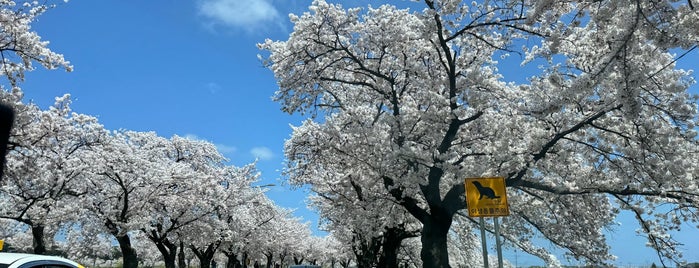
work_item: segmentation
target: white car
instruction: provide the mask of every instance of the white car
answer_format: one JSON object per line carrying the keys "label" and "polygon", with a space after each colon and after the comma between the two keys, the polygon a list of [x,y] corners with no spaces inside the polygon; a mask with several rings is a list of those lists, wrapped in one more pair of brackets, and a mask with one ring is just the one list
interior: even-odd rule
{"label": "white car", "polygon": [[83,266],[75,262],[65,258],[54,256],[19,253],[4,253],[0,252],[0,268],[84,268]]}

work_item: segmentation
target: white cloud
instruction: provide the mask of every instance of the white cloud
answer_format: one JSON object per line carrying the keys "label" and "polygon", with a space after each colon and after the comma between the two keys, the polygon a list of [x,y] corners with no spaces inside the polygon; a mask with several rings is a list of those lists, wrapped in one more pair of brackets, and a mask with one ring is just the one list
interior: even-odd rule
{"label": "white cloud", "polygon": [[[221,144],[214,144],[218,151],[219,152],[223,154],[235,153],[238,149],[234,146],[232,146]],[[195,134],[186,134],[185,133],[184,138],[197,141],[206,141]]]}
{"label": "white cloud", "polygon": [[215,144],[216,147],[219,152],[223,154],[235,153],[237,150],[237,148],[235,146],[231,146],[222,144]]}
{"label": "white cloud", "polygon": [[184,137],[186,139],[198,141],[196,140],[203,140],[201,139],[195,134],[185,134]]}
{"label": "white cloud", "polygon": [[274,158],[274,154],[269,148],[265,147],[256,147],[251,149],[250,153],[258,159],[261,160],[269,160],[273,158]]}
{"label": "white cloud", "polygon": [[221,87],[218,83],[213,82],[209,82],[208,84],[207,82],[205,86],[209,93],[214,94],[218,93],[220,91]]}
{"label": "white cloud", "polygon": [[262,23],[267,23],[279,19],[279,13],[269,0],[200,0],[198,10],[200,14],[209,19],[215,24],[221,24],[232,27],[249,29],[258,27]]}

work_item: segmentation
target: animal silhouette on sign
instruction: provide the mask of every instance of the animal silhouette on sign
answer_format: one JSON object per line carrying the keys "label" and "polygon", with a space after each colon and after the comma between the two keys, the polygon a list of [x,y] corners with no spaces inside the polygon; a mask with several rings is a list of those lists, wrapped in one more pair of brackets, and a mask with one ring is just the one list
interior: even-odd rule
{"label": "animal silhouette on sign", "polygon": [[471,182],[475,185],[480,195],[478,200],[481,200],[484,196],[488,199],[493,199],[500,198],[500,196],[495,196],[495,191],[491,188],[483,186],[482,186],[481,182],[476,181]]}

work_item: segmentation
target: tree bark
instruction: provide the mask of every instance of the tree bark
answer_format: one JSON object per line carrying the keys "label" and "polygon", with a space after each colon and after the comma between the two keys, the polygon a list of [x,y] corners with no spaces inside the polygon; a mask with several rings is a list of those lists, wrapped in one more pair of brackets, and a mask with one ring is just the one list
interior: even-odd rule
{"label": "tree bark", "polygon": [[208,245],[204,251],[200,251],[199,249],[192,245],[190,245],[190,247],[199,260],[200,264],[200,268],[211,268],[211,263],[213,259],[215,253],[218,247],[217,243],[212,243]]}
{"label": "tree bark", "polygon": [[128,234],[121,235],[115,235],[120,247],[122,254],[123,264],[123,268],[138,268],[138,263],[137,254],[135,250],[132,246]]}
{"label": "tree bark", "polygon": [[184,260],[186,259],[184,255],[184,242],[180,241],[180,252],[177,256],[177,264],[179,267],[180,268],[187,268],[187,262]]}
{"label": "tree bark", "polygon": [[[377,266],[377,258],[380,254],[381,244],[380,237],[376,237],[364,238],[364,236],[360,234],[355,232],[354,236],[355,244],[352,248],[355,256],[358,268],[369,268]],[[356,245],[358,241],[358,245]]]}
{"label": "tree bark", "polygon": [[378,263],[378,267],[394,268],[398,268],[398,252],[400,248],[401,244],[403,240],[409,237],[413,237],[416,235],[412,235],[405,231],[405,229],[401,227],[393,227],[391,228],[386,228],[386,231],[384,233],[382,247],[383,249]]}
{"label": "tree bark", "polygon": [[280,266],[283,265],[284,265],[287,254],[286,250],[283,250],[282,253],[279,254],[279,262]]}
{"label": "tree bark", "polygon": [[384,177],[384,186],[389,192],[406,210],[423,224],[421,236],[422,247],[421,252],[421,258],[423,262],[423,267],[428,268],[449,268],[447,237],[454,215],[459,210],[465,208],[465,203],[463,198],[465,190],[463,184],[454,186],[441,198],[439,182],[444,170],[432,168],[430,172],[428,185],[421,186],[421,190],[425,197],[429,210],[424,209],[418,205],[418,200],[403,195],[403,189],[399,187],[395,187],[392,178]]}
{"label": "tree bark", "polygon": [[247,252],[243,252],[242,257],[242,266],[243,268],[247,268],[248,266],[248,254]]}
{"label": "tree bark", "polygon": [[237,257],[238,254],[231,251],[223,250],[223,254],[227,257],[226,266],[226,268],[237,268],[242,267]]}
{"label": "tree bark", "polygon": [[33,250],[35,254],[39,254],[42,255],[46,254],[47,251],[46,246],[44,239],[45,228],[43,225],[39,224],[40,225],[32,226],[31,229],[33,240]]}
{"label": "tree bark", "polygon": [[449,262],[447,242],[447,237],[451,222],[451,217],[448,219],[440,219],[431,214],[428,218],[423,221],[423,227],[421,237],[422,246],[421,253],[421,258],[423,262],[423,267],[428,268],[450,268]]}
{"label": "tree bark", "polygon": [[273,266],[273,258],[274,254],[272,252],[268,252],[270,253],[264,254],[266,258],[266,267],[268,268],[272,268]]}
{"label": "tree bark", "polygon": [[178,260],[178,264],[179,268],[185,268],[187,267],[185,259],[184,246],[184,244],[181,240],[179,244],[180,251],[179,249]]}
{"label": "tree bark", "polygon": [[177,250],[178,246],[170,241],[166,238],[159,241],[153,241],[163,257],[164,265],[165,263],[165,268],[176,268],[176,264]]}

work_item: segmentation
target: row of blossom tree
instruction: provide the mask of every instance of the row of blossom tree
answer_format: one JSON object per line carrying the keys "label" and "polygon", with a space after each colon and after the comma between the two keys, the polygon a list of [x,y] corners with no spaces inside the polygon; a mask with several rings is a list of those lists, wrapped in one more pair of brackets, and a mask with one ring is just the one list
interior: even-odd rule
{"label": "row of blossom tree", "polygon": [[262,188],[254,186],[259,176],[253,164],[242,167],[229,166],[212,143],[177,136],[167,139],[150,132],[107,131],[94,117],[71,112],[69,95],[57,98],[55,104],[45,111],[35,105],[21,103],[21,90],[16,89],[12,92],[0,91],[0,100],[13,106],[17,114],[10,141],[11,145],[6,164],[6,172],[0,187],[0,218],[4,219],[1,229],[7,234],[7,245],[45,255],[51,248],[63,250],[71,257],[81,260],[107,254],[114,243],[118,244],[124,267],[137,267],[140,253],[143,259],[158,257],[168,267],[175,267],[178,259],[182,265],[185,250],[198,258],[201,267],[207,267],[218,253],[226,256],[230,267],[242,267],[251,260],[266,264],[300,262],[304,259],[322,261],[320,249],[331,248],[319,239],[312,237],[309,226],[292,217],[290,211],[278,207],[266,197]]}
{"label": "row of blossom tree", "polygon": [[137,267],[140,262],[163,262],[166,267],[185,267],[187,260],[196,255],[201,267],[209,267],[214,258],[226,258],[227,267],[244,267],[253,262],[265,263],[269,266],[307,261],[318,262],[339,254],[326,254],[329,250],[338,248],[332,239],[312,236],[309,226],[291,215],[291,211],[279,207],[266,197],[262,188],[256,186],[259,175],[254,164],[241,167],[230,166],[214,145],[208,142],[175,136],[169,139],[161,137],[152,132],[112,131],[105,129],[94,116],[72,112],[70,94],[56,98],[54,105],[45,110],[32,103],[24,103],[21,86],[25,72],[33,70],[36,63],[48,69],[65,68],[68,72],[73,68],[62,55],[51,51],[31,27],[36,18],[52,6],[45,3],[34,2],[18,3],[12,1],[0,0],[0,53],[2,60],[0,70],[0,101],[12,107],[15,112],[4,176],[0,180],[0,238],[6,239],[6,246],[19,250],[43,254],[56,250],[87,263],[113,258],[113,249],[117,244],[123,267]]}

